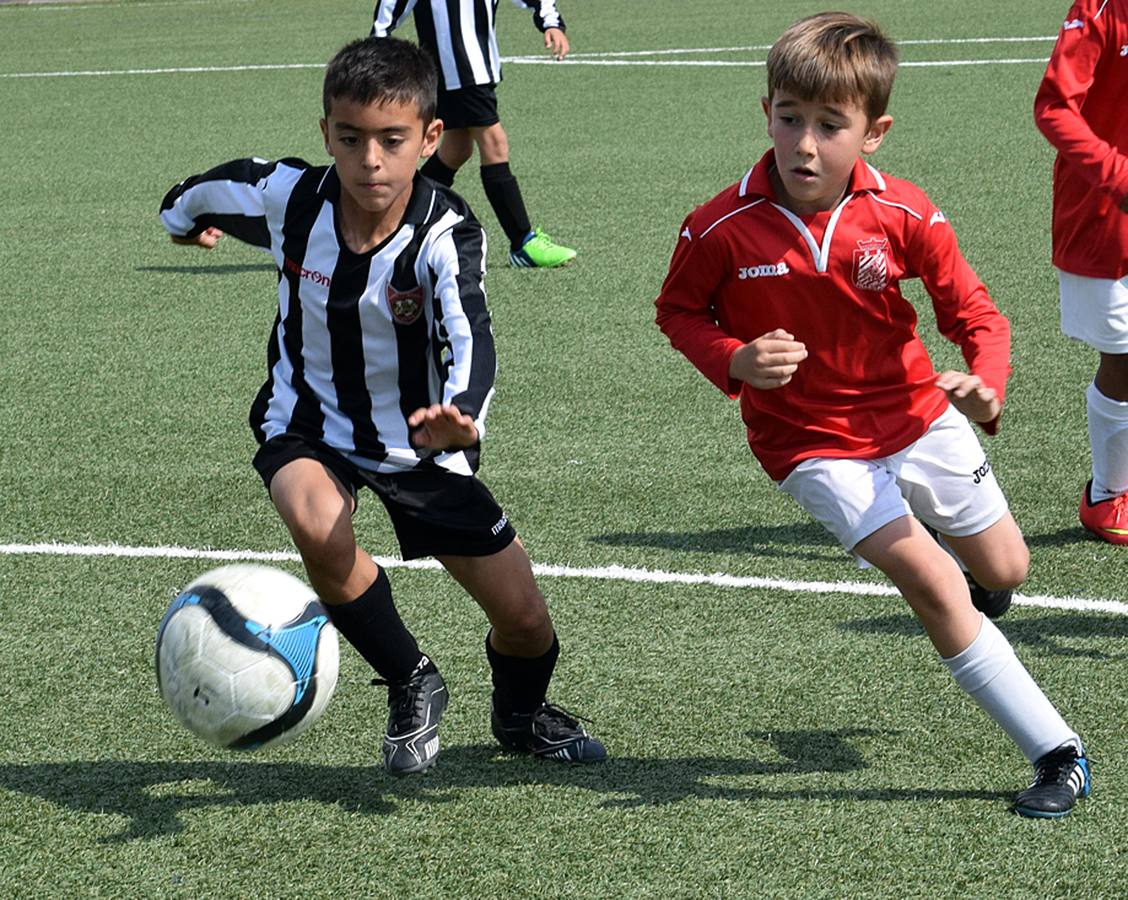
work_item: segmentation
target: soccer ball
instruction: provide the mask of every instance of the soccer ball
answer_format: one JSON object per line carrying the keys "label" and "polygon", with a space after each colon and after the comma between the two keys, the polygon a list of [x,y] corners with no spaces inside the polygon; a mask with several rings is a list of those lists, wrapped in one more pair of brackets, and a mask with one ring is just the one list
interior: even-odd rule
{"label": "soccer ball", "polygon": [[250,750],[285,744],[310,727],[324,711],[336,685],[339,659],[338,635],[312,588],[282,570],[260,565],[238,564],[216,568],[195,579],[173,600],[158,629],[155,662],[158,685],[165,702],[183,725],[209,743],[233,749]]}

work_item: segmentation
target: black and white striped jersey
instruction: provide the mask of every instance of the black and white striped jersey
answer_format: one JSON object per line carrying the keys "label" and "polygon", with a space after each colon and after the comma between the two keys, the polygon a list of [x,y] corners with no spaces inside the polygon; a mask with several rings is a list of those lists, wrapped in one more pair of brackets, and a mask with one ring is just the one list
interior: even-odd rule
{"label": "black and white striped jersey", "polygon": [[492,393],[497,361],[483,283],[486,251],[485,233],[462,198],[418,174],[400,227],[372,251],[357,255],[346,246],[338,231],[335,214],[341,188],[335,166],[313,166],[297,158],[274,162],[246,158],[227,163],[179,183],[164,197],[159,218],[171,235],[192,236],[212,226],[271,253],[278,271],[278,310],[268,347],[268,375],[251,408],[250,424],[259,442],[284,434],[295,434],[327,443],[365,469],[389,472],[436,466],[467,476],[477,470],[479,446],[449,453],[412,447],[406,419],[413,410],[439,402],[452,404],[474,419],[481,436]]}
{"label": "black and white striped jersey", "polygon": [[[473,85],[491,85],[502,81],[501,64],[496,37],[495,18],[498,0],[378,0],[374,12],[373,36],[386,37],[404,22],[414,9],[416,30],[420,46],[432,54],[436,62],[442,89],[449,91]],[[542,33],[550,28],[566,29],[554,0],[512,0],[515,6],[533,11],[534,24]]]}

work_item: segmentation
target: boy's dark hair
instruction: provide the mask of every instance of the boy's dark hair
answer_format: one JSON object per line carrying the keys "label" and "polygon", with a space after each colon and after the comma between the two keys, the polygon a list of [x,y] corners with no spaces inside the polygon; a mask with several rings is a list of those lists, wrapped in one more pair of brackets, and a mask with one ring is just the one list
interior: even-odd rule
{"label": "boy's dark hair", "polygon": [[325,118],[329,117],[332,99],[345,98],[361,104],[414,103],[425,126],[434,119],[437,100],[437,75],[432,58],[413,43],[392,37],[367,37],[352,41],[341,49],[328,64],[323,83],[323,105]]}
{"label": "boy's dark hair", "polygon": [[856,102],[865,110],[871,122],[885,113],[897,67],[897,49],[876,24],[847,13],[826,12],[799,20],[789,27],[773,45],[767,59],[769,104],[776,91],[785,90],[805,101]]}

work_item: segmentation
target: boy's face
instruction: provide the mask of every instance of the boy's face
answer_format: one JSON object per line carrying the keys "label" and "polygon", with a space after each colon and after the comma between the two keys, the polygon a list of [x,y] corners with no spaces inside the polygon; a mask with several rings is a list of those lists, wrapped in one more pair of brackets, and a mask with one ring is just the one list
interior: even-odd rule
{"label": "boy's face", "polygon": [[781,204],[795,213],[803,215],[834,208],[842,197],[848,185],[852,169],[859,155],[875,152],[892,122],[891,116],[882,116],[870,123],[865,111],[857,102],[833,103],[803,100],[784,90],[778,90],[770,102],[764,97],[762,104],[769,121],[768,131],[775,149],[776,170],[772,180]]}
{"label": "boy's face", "polygon": [[363,104],[347,98],[334,98],[328,117],[319,121],[326,149],[335,162],[342,188],[342,200],[350,201],[366,213],[383,214],[397,206],[405,206],[420,157],[430,156],[434,151],[442,131],[442,121],[437,119],[425,126],[414,103]]}

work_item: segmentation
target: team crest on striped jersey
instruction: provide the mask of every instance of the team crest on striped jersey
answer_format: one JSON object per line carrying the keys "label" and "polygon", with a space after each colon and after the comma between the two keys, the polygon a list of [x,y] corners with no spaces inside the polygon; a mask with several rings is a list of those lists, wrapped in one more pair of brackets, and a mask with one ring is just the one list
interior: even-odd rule
{"label": "team crest on striped jersey", "polygon": [[391,314],[397,324],[410,325],[418,319],[423,307],[423,291],[420,285],[405,291],[400,291],[394,288],[389,281],[387,288],[387,293]]}
{"label": "team crest on striped jersey", "polygon": [[872,238],[859,241],[853,256],[853,282],[858,289],[872,291],[883,291],[888,283],[888,264],[887,253],[889,249],[888,240],[883,238]]}

